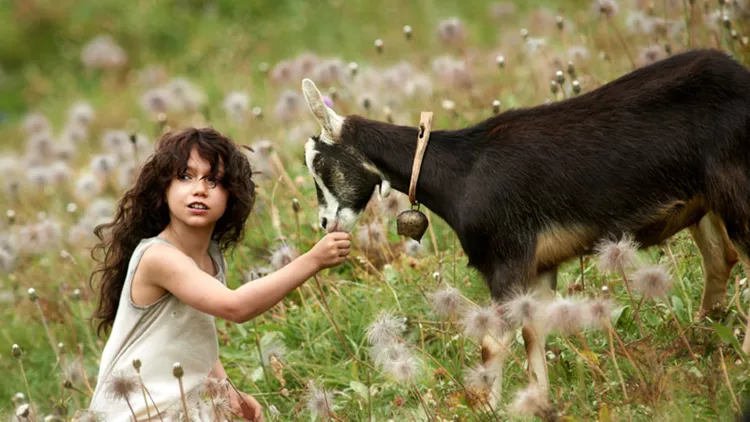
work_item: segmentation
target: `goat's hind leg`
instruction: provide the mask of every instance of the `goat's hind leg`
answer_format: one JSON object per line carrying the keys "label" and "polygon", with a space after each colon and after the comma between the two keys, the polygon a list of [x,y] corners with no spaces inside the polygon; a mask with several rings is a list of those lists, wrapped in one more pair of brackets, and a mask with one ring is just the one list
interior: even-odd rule
{"label": "goat's hind leg", "polygon": [[720,315],[727,291],[727,282],[732,269],[738,261],[738,255],[719,216],[712,212],[707,214],[695,225],[690,227],[690,232],[701,254],[704,277],[704,288],[701,305],[701,317],[708,315],[713,316]]}
{"label": "goat's hind leg", "polygon": [[[721,216],[729,238],[743,263],[746,272],[750,270],[750,200],[750,182],[747,177],[739,177],[732,172],[733,177],[723,181],[725,186],[730,186],[724,190],[726,192],[723,196],[718,198],[717,205],[719,205],[717,213]],[[750,320],[748,320],[745,332],[745,337],[742,347],[744,352],[750,354]]]}

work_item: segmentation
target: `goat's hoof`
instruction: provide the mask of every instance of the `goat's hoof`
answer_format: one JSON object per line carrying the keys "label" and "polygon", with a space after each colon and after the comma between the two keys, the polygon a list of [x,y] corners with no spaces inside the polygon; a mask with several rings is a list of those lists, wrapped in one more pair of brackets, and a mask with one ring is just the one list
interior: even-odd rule
{"label": "goat's hoof", "polygon": [[727,308],[721,303],[717,303],[707,309],[702,307],[695,315],[695,320],[698,321],[710,320],[713,321],[722,321],[726,317],[727,313]]}

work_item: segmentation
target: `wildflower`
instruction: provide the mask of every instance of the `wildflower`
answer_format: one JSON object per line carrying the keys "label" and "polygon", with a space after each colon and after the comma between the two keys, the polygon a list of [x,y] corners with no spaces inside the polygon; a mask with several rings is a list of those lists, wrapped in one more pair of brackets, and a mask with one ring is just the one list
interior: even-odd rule
{"label": "wildflower", "polygon": [[121,189],[125,190],[132,186],[136,175],[136,167],[135,163],[131,162],[126,162],[119,167],[118,172],[118,183]]}
{"label": "wildflower", "polygon": [[206,394],[212,398],[219,398],[224,396],[226,390],[222,387],[218,379],[207,375],[200,387],[202,392]]}
{"label": "wildflower", "polygon": [[225,98],[223,105],[227,114],[234,123],[243,123],[249,109],[250,98],[245,92],[231,91]]}
{"label": "wildflower", "polygon": [[595,252],[599,259],[599,269],[606,273],[620,273],[629,267],[633,266],[636,262],[636,250],[640,247],[637,243],[633,241],[629,235],[624,235],[622,239],[616,242],[610,241],[605,241],[598,244],[595,248]]}
{"label": "wildflower", "polygon": [[278,84],[285,83],[290,81],[294,75],[294,63],[290,60],[284,60],[276,63],[271,71],[271,77],[272,81]]}
{"label": "wildflower", "polygon": [[454,287],[449,287],[442,289],[428,295],[432,308],[438,315],[445,316],[450,316],[458,314],[464,302],[464,299],[460,291]]}
{"label": "wildflower", "polygon": [[75,194],[82,200],[88,200],[101,193],[103,186],[99,178],[98,178],[92,173],[88,172],[83,174],[75,181]]}
{"label": "wildflower", "polygon": [[291,90],[287,90],[282,92],[275,106],[275,114],[280,121],[284,123],[288,123],[294,120],[302,110],[302,97],[295,91]]}
{"label": "wildflower", "polygon": [[404,355],[409,355],[409,350],[405,344],[396,340],[388,342],[382,342],[373,344],[371,351],[372,358],[376,365],[383,368],[387,362],[398,360]]}
{"label": "wildflower", "polygon": [[27,134],[32,135],[38,133],[48,132],[50,129],[50,125],[49,121],[46,116],[40,113],[32,113],[27,115],[24,119],[23,124],[23,128]]}
{"label": "wildflower", "polygon": [[245,275],[245,282],[249,282],[266,276],[274,271],[274,268],[265,266],[260,267],[254,267],[247,271]]}
{"label": "wildflower", "polygon": [[332,399],[330,394],[324,390],[319,389],[311,380],[308,384],[308,390],[306,393],[306,401],[308,410],[315,415],[327,418],[330,414],[332,410]]}
{"label": "wildflower", "polygon": [[73,416],[72,421],[75,422],[104,422],[104,415],[98,412],[88,409],[85,410],[77,410]]}
{"label": "wildflower", "polygon": [[163,66],[157,65],[150,65],[138,71],[137,76],[137,81],[140,86],[147,87],[152,87],[164,82],[167,77],[167,73]]}
{"label": "wildflower", "polygon": [[279,360],[284,360],[287,353],[286,347],[279,335],[279,333],[272,332],[270,333],[266,333],[261,340],[261,359],[265,365],[269,365],[272,356]]}
{"label": "wildflower", "polygon": [[308,52],[304,52],[297,56],[294,62],[294,66],[296,73],[296,77],[301,78],[306,76],[310,76],[314,70],[319,64],[320,60],[315,54]]}
{"label": "wildflower", "polygon": [[324,85],[329,85],[343,82],[347,73],[347,66],[345,62],[339,59],[330,59],[320,62],[315,68],[313,74],[316,81]]}
{"label": "wildflower", "polygon": [[607,18],[611,18],[616,14],[618,10],[618,6],[615,0],[595,0],[592,4],[592,11],[596,17],[603,16]]}
{"label": "wildflower", "polygon": [[12,272],[15,268],[16,262],[16,258],[14,254],[10,251],[4,248],[0,248],[0,276]]}
{"label": "wildflower", "polygon": [[155,116],[161,113],[166,113],[172,106],[173,100],[169,91],[163,87],[159,87],[148,90],[141,98],[140,104],[143,110]]}
{"label": "wildflower", "polygon": [[556,331],[562,333],[571,333],[579,331],[584,326],[590,325],[590,320],[591,314],[588,314],[583,304],[579,301],[568,299],[557,299],[548,305],[546,316],[547,326],[550,331]]}
{"label": "wildflower", "polygon": [[611,300],[603,297],[587,301],[586,304],[586,311],[590,316],[589,322],[592,327],[600,327],[604,324],[608,324],[611,319],[612,310],[613,304]]}
{"label": "wildflower", "polygon": [[667,270],[662,266],[650,266],[639,269],[632,275],[633,283],[633,288],[640,291],[646,298],[665,298],[671,286],[671,278]]}
{"label": "wildflower", "polygon": [[287,244],[283,244],[277,249],[273,252],[271,256],[270,261],[272,265],[276,270],[280,269],[288,264],[299,256],[298,251],[294,247]]}
{"label": "wildflower", "polygon": [[509,2],[498,2],[490,4],[490,16],[496,20],[500,20],[514,16],[516,13],[516,4],[513,2],[507,1]]}
{"label": "wildflower", "polygon": [[102,149],[107,152],[116,152],[122,150],[126,147],[130,147],[129,137],[127,133],[123,130],[115,130],[109,129],[104,131],[101,139]]}
{"label": "wildflower", "polygon": [[387,237],[385,228],[382,224],[375,222],[365,225],[360,225],[357,235],[358,241],[362,248],[365,250],[375,249],[387,243]]}
{"label": "wildflower", "polygon": [[419,373],[419,361],[410,353],[402,353],[395,359],[386,361],[383,366],[386,372],[397,382],[404,384],[411,384]]}
{"label": "wildflower", "polygon": [[399,338],[406,329],[405,318],[398,318],[391,314],[391,312],[383,310],[379,315],[374,322],[369,325],[367,329],[367,337],[370,344],[374,345],[391,343]]}
{"label": "wildflower", "polygon": [[26,174],[26,178],[30,183],[39,188],[44,188],[44,187],[52,184],[52,175],[48,167],[38,166],[34,166],[27,169]]}
{"label": "wildflower", "polygon": [[128,57],[126,53],[114,40],[110,35],[98,35],[88,42],[83,48],[81,54],[81,60],[86,67],[98,69],[113,69],[122,67],[127,63]]}
{"label": "wildflower", "polygon": [[54,156],[55,150],[54,148],[55,142],[50,133],[48,132],[37,132],[29,137],[26,144],[26,150],[28,154],[32,154],[43,159],[48,159]]}
{"label": "wildflower", "polygon": [[524,389],[517,392],[509,409],[511,413],[521,416],[532,417],[534,416],[542,418],[544,420],[549,420],[549,417],[555,413],[550,403],[545,390],[534,384]]}
{"label": "wildflower", "polygon": [[88,137],[88,128],[84,125],[75,121],[68,123],[63,129],[59,137],[60,142],[69,142],[74,145],[78,145],[84,142]]}
{"label": "wildflower", "polygon": [[641,48],[636,63],[639,67],[646,66],[654,63],[667,57],[664,48],[658,45],[654,44],[652,45]]}
{"label": "wildflower", "polygon": [[52,182],[56,184],[60,184],[68,182],[71,176],[71,170],[67,163],[63,161],[54,161],[48,169]]}
{"label": "wildflower", "polygon": [[69,121],[72,123],[76,123],[81,125],[86,126],[90,125],[94,119],[95,114],[92,106],[88,102],[82,101],[78,101],[71,106],[69,113]]}
{"label": "wildflower", "polygon": [[104,176],[108,175],[113,172],[118,163],[115,154],[100,154],[93,157],[90,162],[90,166],[93,172],[97,175]]}
{"label": "wildflower", "polygon": [[499,375],[497,371],[480,364],[468,370],[465,376],[466,383],[470,388],[481,391],[492,391],[493,386]]}
{"label": "wildflower", "polygon": [[439,23],[437,32],[439,41],[446,45],[453,45],[462,43],[465,39],[466,36],[465,27],[462,21],[458,17],[453,17],[448,19],[444,20]]}
{"label": "wildflower", "polygon": [[467,312],[462,322],[464,329],[464,333],[470,337],[480,340],[487,335],[497,337],[508,328],[506,322],[501,318],[500,309],[495,306],[486,306],[488,307],[477,308]]}
{"label": "wildflower", "polygon": [[175,78],[168,82],[166,87],[173,101],[173,105],[180,111],[187,112],[194,112],[200,108],[205,103],[206,99],[204,94],[196,85],[184,78]]}
{"label": "wildflower", "polygon": [[137,376],[133,375],[128,376],[123,371],[116,371],[111,377],[106,386],[105,393],[110,397],[116,400],[127,400],[133,394],[139,391],[139,382]]}
{"label": "wildflower", "polygon": [[108,198],[97,198],[88,205],[84,217],[92,220],[107,219],[113,216],[115,212],[116,204],[112,199]]}
{"label": "wildflower", "polygon": [[516,297],[503,305],[504,312],[509,322],[514,325],[524,325],[535,324],[544,319],[546,309],[544,304],[539,301],[530,294],[517,295]]}

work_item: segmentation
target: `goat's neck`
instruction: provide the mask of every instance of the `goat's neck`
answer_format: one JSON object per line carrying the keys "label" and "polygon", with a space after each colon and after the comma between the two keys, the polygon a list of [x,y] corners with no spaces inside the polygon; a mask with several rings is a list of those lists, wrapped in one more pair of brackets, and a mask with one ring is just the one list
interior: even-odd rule
{"label": "goat's neck", "polygon": [[[408,195],[417,144],[418,127],[398,126],[354,116],[351,128],[355,131],[353,138],[357,148],[378,168],[391,183],[392,188]],[[460,165],[462,155],[455,144],[451,144],[446,131],[436,131],[431,134],[422,163],[416,189],[416,199],[452,226],[457,222],[456,202],[463,177],[461,169],[469,167],[466,162]]]}

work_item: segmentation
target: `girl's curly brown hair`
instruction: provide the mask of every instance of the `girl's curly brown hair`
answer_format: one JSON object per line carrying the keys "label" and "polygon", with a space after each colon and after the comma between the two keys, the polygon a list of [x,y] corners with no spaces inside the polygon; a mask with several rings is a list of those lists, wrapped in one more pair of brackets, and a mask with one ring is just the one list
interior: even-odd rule
{"label": "girl's curly brown hair", "polygon": [[190,128],[166,133],[156,141],[155,150],[142,167],[133,186],[125,192],[119,201],[114,219],[110,222],[98,226],[93,230],[99,241],[91,251],[91,256],[98,264],[88,280],[93,288],[96,273],[101,273],[98,305],[92,317],[100,320],[96,331],[99,336],[110,329],[114,322],[132,253],[142,239],[158,235],[171,221],[165,193],[172,181],[185,170],[192,150],[196,148],[200,156],[211,164],[211,176],[215,177],[223,164],[222,184],[228,193],[226,210],[215,226],[211,239],[218,241],[222,251],[235,246],[243,238],[246,221],[255,202],[255,185],[251,178],[252,172],[248,159],[233,141],[211,128]]}

